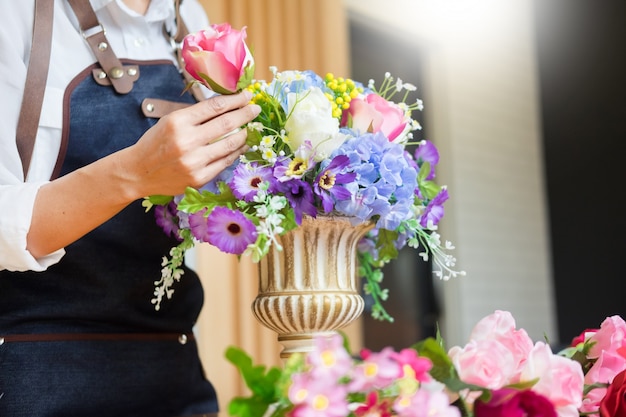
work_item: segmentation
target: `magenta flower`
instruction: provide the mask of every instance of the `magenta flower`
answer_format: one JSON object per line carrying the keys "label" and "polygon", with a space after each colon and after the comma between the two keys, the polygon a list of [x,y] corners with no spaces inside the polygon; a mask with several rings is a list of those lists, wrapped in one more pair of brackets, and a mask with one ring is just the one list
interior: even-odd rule
{"label": "magenta flower", "polygon": [[206,219],[204,216],[205,209],[190,216],[189,221],[192,233],[198,240],[212,244],[222,251],[227,253],[236,254],[242,254],[248,245],[256,241],[257,234],[255,225],[240,212],[231,210],[225,207],[215,207]]}
{"label": "magenta flower", "polygon": [[341,185],[355,181],[356,175],[354,172],[346,173],[341,173],[345,168],[349,166],[350,162],[349,157],[345,155],[339,155],[331,160],[329,165],[318,174],[314,183],[314,193],[321,198],[323,208],[325,213],[329,213],[333,210],[335,201],[347,200],[351,199],[352,193]]}
{"label": "magenta flower", "polygon": [[366,398],[366,402],[355,409],[354,413],[356,417],[392,417],[391,402],[387,399],[380,399],[377,391],[373,391],[368,394]]}
{"label": "magenta flower", "polygon": [[[404,370],[408,365],[414,374],[415,381],[425,382],[432,381],[429,372],[432,367],[432,363],[430,359],[419,356],[416,350],[407,348],[393,354],[392,356]],[[406,378],[406,369],[404,372]]]}
{"label": "magenta flower", "polygon": [[545,397],[530,390],[525,390],[521,391],[509,388],[505,388],[493,392],[491,399],[487,403],[480,401],[474,402],[474,413],[475,417],[557,417],[557,413],[553,404]]}
{"label": "magenta flower", "polygon": [[260,166],[258,163],[254,162],[249,164],[239,164],[233,173],[233,177],[229,183],[234,195],[239,199],[243,199],[247,202],[251,202],[259,190],[259,185],[265,182],[270,183],[270,191],[275,180],[272,173],[272,168],[265,166]]}

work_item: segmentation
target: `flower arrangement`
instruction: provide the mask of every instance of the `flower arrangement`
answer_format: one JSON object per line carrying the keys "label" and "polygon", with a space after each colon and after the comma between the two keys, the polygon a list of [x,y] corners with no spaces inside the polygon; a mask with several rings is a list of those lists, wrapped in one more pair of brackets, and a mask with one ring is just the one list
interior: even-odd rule
{"label": "flower arrangement", "polygon": [[274,67],[271,81],[252,80],[254,61],[245,42],[245,28],[238,31],[224,23],[185,37],[182,50],[187,71],[207,87],[223,95],[246,89],[252,93],[252,102],[260,106],[261,111],[255,120],[247,125],[249,151],[216,179],[200,189],[189,188],[180,196],[150,196],[144,201],[147,208],[154,206],[158,224],[169,234],[179,239],[180,243],[163,262],[162,277],[157,282],[153,302],[158,309],[164,296],[171,297],[173,283],[180,278],[184,252],[198,242],[207,242],[227,253],[248,255],[256,262],[263,258],[272,246],[281,249],[277,237],[299,226],[304,216],[346,216],[354,223],[371,222],[374,228],[360,241],[358,256],[361,274],[366,280],[365,291],[371,295],[375,304],[372,313],[375,318],[392,320],[380,303],[389,295],[381,286],[383,265],[397,257],[399,249],[407,245],[421,250],[420,254],[425,260],[432,259],[437,277],[447,279],[465,273],[454,271],[456,259],[445,251],[454,249],[450,242],[442,243],[436,227],[444,214],[443,204],[449,197],[447,189],[433,182],[439,155],[435,146],[428,140],[414,141],[413,132],[421,127],[410,115],[423,108],[421,100],[407,105],[406,97],[415,87],[387,74],[379,87],[372,79],[367,86],[352,80],[328,74],[322,77],[311,71],[279,71]]}
{"label": "flower arrangement", "polygon": [[388,417],[393,416],[422,417],[577,417],[581,416],[612,417],[626,416],[626,323],[619,315],[605,319],[599,330],[587,331],[576,345],[554,354],[546,342],[533,342],[524,329],[518,329],[510,312],[496,311],[476,324],[466,345],[446,349],[440,336],[426,339],[400,351],[388,347],[379,352],[363,350],[358,357],[352,357],[345,342],[338,334],[317,338],[314,350],[306,355],[300,354],[290,357],[283,369],[253,365],[250,357],[240,349],[232,347],[226,351],[226,358],[237,367],[251,391],[251,396],[231,399],[228,411],[231,416],[300,417],[327,416],[348,417]]}

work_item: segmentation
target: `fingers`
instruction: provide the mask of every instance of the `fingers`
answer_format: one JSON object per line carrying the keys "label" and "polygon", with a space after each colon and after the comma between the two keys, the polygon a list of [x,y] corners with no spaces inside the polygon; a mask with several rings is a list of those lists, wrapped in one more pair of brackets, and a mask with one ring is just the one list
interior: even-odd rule
{"label": "fingers", "polygon": [[199,125],[214,118],[219,115],[226,113],[230,111],[244,107],[250,102],[252,95],[249,91],[245,90],[240,93],[231,95],[218,95],[198,103],[192,106],[186,111],[185,122],[194,125]]}

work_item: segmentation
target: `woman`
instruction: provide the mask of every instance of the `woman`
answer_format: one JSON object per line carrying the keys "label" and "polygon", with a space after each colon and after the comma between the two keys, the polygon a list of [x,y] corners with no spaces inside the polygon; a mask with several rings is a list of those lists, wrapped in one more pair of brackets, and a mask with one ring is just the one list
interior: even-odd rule
{"label": "woman", "polygon": [[[217,404],[214,389],[203,373],[192,331],[204,299],[197,275],[187,269],[172,298],[163,300],[158,311],[152,303],[154,282],[160,278],[160,262],[175,242],[165,236],[141,205],[142,197],[155,194],[177,195],[188,186],[200,186],[216,176],[245,150],[245,130],[216,140],[253,119],[259,111],[246,93],[194,102],[189,93],[182,94],[185,84],[176,66],[176,54],[163,30],[175,31],[175,8],[172,0],[90,0],[55,0],[50,66],[37,137],[26,179],[15,141],[33,30],[34,1],[14,2],[0,13],[0,110],[3,115],[0,136],[0,395],[0,416],[189,416],[217,412]],[[123,64],[123,80],[132,79],[130,92],[118,91],[113,73],[106,74],[95,59],[99,52],[113,53]],[[180,10],[188,29],[195,31],[208,25],[202,9],[196,0],[185,0]],[[90,48],[81,18],[93,11],[107,41]],[[176,110],[157,120],[153,103],[177,102]]]}

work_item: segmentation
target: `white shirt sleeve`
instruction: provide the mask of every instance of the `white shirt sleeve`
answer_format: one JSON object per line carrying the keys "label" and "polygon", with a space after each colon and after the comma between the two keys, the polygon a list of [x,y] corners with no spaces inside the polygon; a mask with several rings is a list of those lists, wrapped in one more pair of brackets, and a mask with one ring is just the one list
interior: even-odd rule
{"label": "white shirt sleeve", "polygon": [[[65,88],[74,76],[94,60],[91,52],[76,29],[74,16],[64,0],[54,0],[55,10],[53,40],[53,49],[39,128],[28,177],[25,182],[23,177],[21,161],[15,144],[15,133],[21,105],[32,38],[34,7],[34,1],[15,1],[0,14],[0,130],[0,270],[24,271],[28,270],[41,271],[58,262],[66,252],[62,249],[41,258],[34,258],[26,248],[27,235],[30,227],[35,200],[39,188],[48,181],[56,161],[60,143],[62,119],[62,101]],[[151,16],[145,17],[151,24],[150,29],[146,29],[146,24],[134,19],[124,22],[124,33],[120,28],[120,22],[111,20],[114,14],[105,12],[100,15],[105,21],[109,40],[119,56],[142,60],[169,58],[174,60],[171,49],[161,34],[161,22],[151,21],[156,16],[170,15],[163,10],[173,10],[171,0],[153,0]],[[186,0],[180,10],[189,30],[193,32],[204,28],[209,24],[204,10],[197,0]],[[91,3],[99,10],[105,7],[116,12],[120,9],[121,0],[96,0]],[[133,42],[134,35],[141,35],[154,42]]]}
{"label": "white shirt sleeve", "polygon": [[0,109],[0,178],[0,269],[17,270],[43,270],[60,259],[64,252],[60,250],[36,260],[26,249],[26,238],[30,225],[34,202],[38,189],[45,181],[23,183],[22,165],[15,145],[15,134],[23,93],[27,64],[28,52],[30,48],[32,30],[33,2],[17,2],[14,7],[4,9],[0,27]]}

